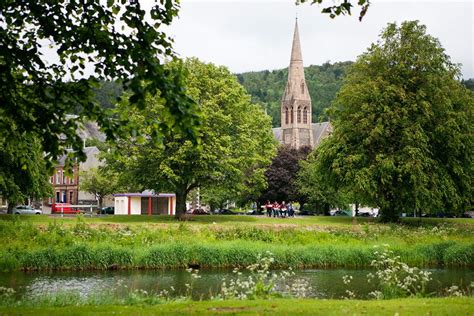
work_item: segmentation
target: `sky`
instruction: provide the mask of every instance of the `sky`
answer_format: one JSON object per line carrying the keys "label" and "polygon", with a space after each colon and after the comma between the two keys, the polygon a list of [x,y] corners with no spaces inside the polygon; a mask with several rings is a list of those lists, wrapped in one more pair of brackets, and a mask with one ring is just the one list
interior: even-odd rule
{"label": "sky", "polygon": [[[399,23],[406,20],[418,20],[427,26],[427,33],[438,38],[453,62],[462,64],[461,70],[464,78],[474,78],[474,0],[457,1],[453,0],[437,1],[420,0],[404,1],[372,0],[371,5],[362,22],[358,21],[359,8],[355,8],[352,16],[340,16],[331,20],[327,14],[320,14],[321,6],[305,4],[296,7],[293,0],[182,0],[179,17],[166,32],[175,40],[174,49],[182,57],[197,57],[201,60],[228,67],[234,73],[253,71],[280,69],[287,67],[289,63],[292,39],[296,15],[297,15],[304,62],[305,66],[322,64],[328,61],[332,62],[349,60],[353,61],[377,40],[384,27],[391,22]],[[325,0],[325,4],[333,4],[332,0]]]}

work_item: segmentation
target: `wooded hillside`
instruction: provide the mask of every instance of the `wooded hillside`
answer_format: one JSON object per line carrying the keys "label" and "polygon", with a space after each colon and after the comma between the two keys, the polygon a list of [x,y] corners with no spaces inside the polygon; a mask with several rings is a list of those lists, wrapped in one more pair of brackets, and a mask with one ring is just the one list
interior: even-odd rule
{"label": "wooded hillside", "polygon": [[[317,122],[321,120],[328,120],[324,111],[330,104],[342,84],[343,78],[348,68],[352,64],[351,60],[346,62],[337,62],[333,64],[328,62],[320,66],[312,65],[305,68],[305,77],[312,100],[312,121]],[[273,127],[280,127],[280,101],[283,95],[287,80],[288,73],[287,68],[279,70],[252,72],[237,74],[238,79],[252,97],[252,101],[261,105],[272,118]]]}

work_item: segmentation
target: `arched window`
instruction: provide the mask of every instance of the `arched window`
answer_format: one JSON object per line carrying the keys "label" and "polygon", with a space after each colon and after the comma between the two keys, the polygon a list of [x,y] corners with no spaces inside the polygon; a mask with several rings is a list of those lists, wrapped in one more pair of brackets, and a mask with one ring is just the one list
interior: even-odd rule
{"label": "arched window", "polygon": [[289,116],[288,109],[289,108],[285,107],[285,124],[289,124]]}
{"label": "arched window", "polygon": [[298,107],[297,112],[297,123],[301,123],[301,107]]}
{"label": "arched window", "polygon": [[294,111],[292,106],[290,109],[290,121],[292,125],[294,122]]}
{"label": "arched window", "polygon": [[306,124],[308,123],[308,114],[307,107],[304,107],[303,112],[303,123]]}
{"label": "arched window", "polygon": [[301,85],[301,93],[304,94],[304,83],[302,80]]}

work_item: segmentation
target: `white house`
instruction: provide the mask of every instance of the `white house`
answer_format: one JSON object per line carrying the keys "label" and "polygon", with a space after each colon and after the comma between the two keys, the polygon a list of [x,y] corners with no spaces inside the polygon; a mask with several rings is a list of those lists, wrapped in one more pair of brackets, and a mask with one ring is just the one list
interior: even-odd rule
{"label": "white house", "polygon": [[176,199],[175,194],[171,193],[161,193],[157,194],[151,191],[145,191],[141,193],[124,193],[114,194],[115,202],[115,215],[175,215]]}

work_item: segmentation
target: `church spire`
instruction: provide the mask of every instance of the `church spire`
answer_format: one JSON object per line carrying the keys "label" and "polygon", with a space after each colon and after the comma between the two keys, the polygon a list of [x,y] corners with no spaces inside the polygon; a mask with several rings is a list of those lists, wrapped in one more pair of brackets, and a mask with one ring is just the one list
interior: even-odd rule
{"label": "church spire", "polygon": [[295,148],[299,148],[303,146],[313,146],[313,136],[311,119],[312,115],[311,100],[305,79],[300,40],[298,25],[298,20],[296,19],[294,31],[290,62],[288,70],[288,79],[284,94],[281,103],[281,126],[283,143],[291,146]]}
{"label": "church spire", "polygon": [[293,40],[291,58],[291,62],[296,61],[301,61],[302,63],[302,57],[300,41],[299,36],[298,23],[298,19],[296,18],[294,33]]}
{"label": "church spire", "polygon": [[302,56],[301,48],[298,25],[298,20],[296,19],[291,53],[290,64],[288,70],[288,80],[284,95],[283,100],[297,99],[302,100],[310,100],[309,93],[306,86]]}

